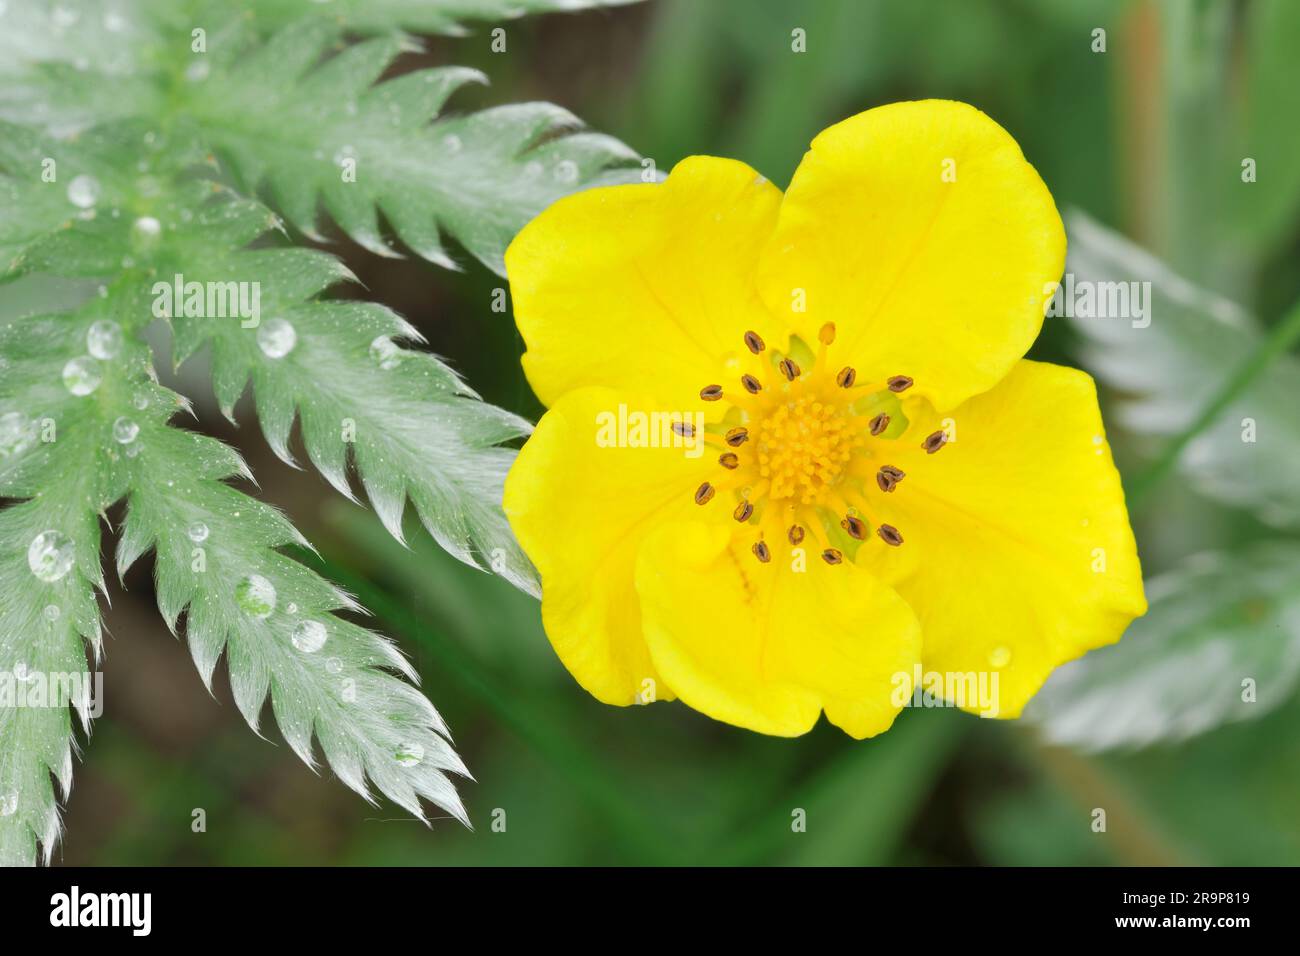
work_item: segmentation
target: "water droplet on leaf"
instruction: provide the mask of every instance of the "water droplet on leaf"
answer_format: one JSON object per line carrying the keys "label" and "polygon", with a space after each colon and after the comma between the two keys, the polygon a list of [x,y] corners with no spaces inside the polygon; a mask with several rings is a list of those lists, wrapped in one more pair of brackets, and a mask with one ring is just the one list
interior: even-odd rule
{"label": "water droplet on leaf", "polygon": [[242,610],[256,618],[263,619],[269,617],[276,607],[277,593],[273,584],[265,577],[259,574],[251,574],[243,579],[235,590],[236,602]]}
{"label": "water droplet on leaf", "polygon": [[62,578],[71,570],[74,560],[74,548],[72,540],[58,530],[48,530],[36,536],[32,541],[28,550],[28,562],[30,570],[40,581],[53,582]]}

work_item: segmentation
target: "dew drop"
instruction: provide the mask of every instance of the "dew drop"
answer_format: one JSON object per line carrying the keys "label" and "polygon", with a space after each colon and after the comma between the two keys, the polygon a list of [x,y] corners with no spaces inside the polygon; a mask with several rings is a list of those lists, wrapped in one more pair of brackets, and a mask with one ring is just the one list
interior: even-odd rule
{"label": "dew drop", "polygon": [[286,607],[286,613],[293,615],[297,614],[299,609],[297,604],[291,601]]}
{"label": "dew drop", "polygon": [[578,166],[571,160],[560,160],[555,169],[555,178],[561,182],[570,183],[575,182],[578,177]]}
{"label": "dew drop", "polygon": [[96,390],[102,381],[102,371],[99,364],[95,359],[88,356],[82,356],[68,361],[65,365],[62,372],[62,379],[66,388],[75,396],[87,396]]}
{"label": "dew drop", "polygon": [[460,152],[463,146],[461,138],[454,134],[449,134],[443,137],[442,142],[444,149],[449,153],[455,154]]}
{"label": "dew drop", "polygon": [[147,246],[156,242],[162,231],[160,220],[150,216],[142,216],[135,220],[131,228],[131,236],[133,241],[139,245]]}
{"label": "dew drop", "polygon": [[126,447],[125,452],[126,457],[133,459],[138,456],[141,448],[140,444],[133,442]]}
{"label": "dew drop", "polygon": [[343,668],[342,661],[336,657],[331,657],[326,662],[326,669],[329,673],[337,675],[342,672]]}
{"label": "dew drop", "polygon": [[98,320],[89,327],[86,337],[87,350],[95,359],[109,360],[115,357],[119,352],[122,344],[122,331],[118,323],[108,320]]}
{"label": "dew drop", "polygon": [[142,392],[133,397],[132,403],[133,407],[140,411],[147,409],[150,403],[148,396]]}
{"label": "dew drop", "polygon": [[269,617],[276,607],[277,593],[273,584],[265,577],[259,574],[251,574],[243,579],[237,587],[235,592],[236,602],[242,610],[256,618],[263,619]]}
{"label": "dew drop", "polygon": [[18,804],[18,794],[16,790],[5,794],[0,800],[0,817],[8,817],[12,816],[16,813]]}
{"label": "dew drop", "polygon": [[394,757],[399,766],[408,768],[416,766],[424,759],[425,753],[423,746],[417,743],[403,743],[395,752]]}
{"label": "dew drop", "polygon": [[257,342],[262,352],[271,359],[281,359],[290,353],[296,345],[297,339],[297,334],[294,328],[288,321],[281,318],[276,318],[261,324],[258,329],[257,336]]}
{"label": "dew drop", "polygon": [[100,193],[100,184],[94,177],[83,174],[75,177],[69,184],[67,190],[68,199],[79,208],[88,209],[94,206],[98,200]]}
{"label": "dew drop", "polygon": [[113,422],[112,431],[114,440],[120,444],[129,444],[135,440],[140,430],[139,425],[125,417],[119,417]]}
{"label": "dew drop", "polygon": [[307,654],[315,653],[323,647],[327,639],[327,632],[325,627],[321,622],[313,620],[302,620],[294,628],[291,635],[292,644],[298,650]]}
{"label": "dew drop", "polygon": [[23,413],[15,411],[0,415],[0,459],[18,455],[25,451],[35,441],[35,426]]}
{"label": "dew drop", "polygon": [[72,540],[57,530],[48,530],[36,536],[32,541],[28,550],[28,562],[30,570],[40,581],[53,582],[62,578],[71,570],[74,560],[74,548]]}
{"label": "dew drop", "polygon": [[61,610],[57,605],[49,604],[43,610],[43,615],[46,620],[50,622],[56,622],[61,616]]}
{"label": "dew drop", "polygon": [[370,342],[369,351],[370,358],[383,370],[391,370],[397,367],[402,359],[402,349],[388,336],[378,336]]}
{"label": "dew drop", "polygon": [[1005,646],[998,646],[989,652],[988,659],[990,666],[1000,669],[1008,665],[1011,659],[1012,654],[1010,649]]}
{"label": "dew drop", "polygon": [[204,522],[196,521],[189,525],[187,531],[187,535],[192,542],[199,543],[206,541],[210,533],[209,528]]}

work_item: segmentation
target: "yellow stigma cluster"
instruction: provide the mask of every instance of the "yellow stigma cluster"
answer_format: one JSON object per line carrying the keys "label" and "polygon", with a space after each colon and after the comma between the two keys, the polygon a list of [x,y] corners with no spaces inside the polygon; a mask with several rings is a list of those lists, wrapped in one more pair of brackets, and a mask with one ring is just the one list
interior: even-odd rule
{"label": "yellow stigma cluster", "polygon": [[758,475],[769,482],[768,497],[774,501],[790,500],[805,505],[820,503],[826,489],[834,484],[863,442],[861,432],[852,428],[853,420],[842,405],[822,400],[815,395],[806,394],[788,398],[761,414],[751,429],[757,460]]}

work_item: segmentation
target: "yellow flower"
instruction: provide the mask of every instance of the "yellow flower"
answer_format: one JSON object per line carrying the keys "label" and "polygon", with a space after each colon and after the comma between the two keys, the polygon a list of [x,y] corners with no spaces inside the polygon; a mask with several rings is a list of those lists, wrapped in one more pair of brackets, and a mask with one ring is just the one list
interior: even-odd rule
{"label": "yellow flower", "polygon": [[[558,655],[580,684],[601,701],[620,705],[676,698],[714,718],[771,735],[809,731],[821,714],[857,738],[884,732],[908,700],[915,677],[967,709],[1014,718],[1056,666],[1116,639],[1146,607],[1135,545],[1089,375],[1022,358],[1043,323],[1046,298],[1063,269],[1066,236],[1049,192],[1009,134],[977,109],[949,101],[923,101],[883,106],[836,124],[816,137],[785,195],[743,163],[711,157],[686,158],[663,182],[594,189],[558,201],[523,230],[505,255],[528,379],[548,409],[508,476],[504,504],[513,529],[542,576],[544,625]],[[993,707],[961,696],[967,675],[996,678]]]}

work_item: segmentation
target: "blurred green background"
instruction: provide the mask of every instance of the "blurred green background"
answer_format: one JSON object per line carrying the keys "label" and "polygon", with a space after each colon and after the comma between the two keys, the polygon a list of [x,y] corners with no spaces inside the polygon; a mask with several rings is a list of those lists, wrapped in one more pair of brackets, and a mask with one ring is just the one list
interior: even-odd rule
{"label": "blurred green background", "polygon": [[[945,710],[907,711],[884,737],[857,743],[824,723],[802,740],[769,739],[715,723],[675,703],[632,709],[606,708],[581,691],[551,653],[533,600],[448,558],[418,532],[404,551],[367,511],[342,502],[313,471],[293,472],[269,454],[244,406],[238,432],[201,405],[201,427],[241,448],[273,501],[285,507],[323,553],[316,566],[353,591],[412,657],[476,779],[461,788],[477,831],[440,819],[429,830],[390,807],[368,808],[336,781],[309,772],[264,724],[273,746],[250,734],[219,675],[215,703],[154,610],[148,561],[134,568],[107,615],[106,705],[67,808],[68,835],[56,858],[67,864],[1288,864],[1300,862],[1300,704],[1294,695],[1300,566],[1265,559],[1274,575],[1248,576],[1233,556],[1260,541],[1294,541],[1298,509],[1269,512],[1271,486],[1245,501],[1221,493],[1187,460],[1160,457],[1300,297],[1300,19],[1294,2],[978,0],[658,0],[630,7],[509,22],[509,54],[490,54],[487,26],[464,38],[436,39],[403,66],[458,63],[485,69],[494,84],[457,95],[459,110],[535,98],[558,102],[667,169],[692,152],[740,157],[783,187],[811,138],[831,122],[900,98],[950,97],[977,104],[1014,134],[1064,210],[1077,209],[1156,254],[1174,270],[1259,317],[1224,350],[1213,346],[1213,301],[1172,287],[1162,334],[1107,343],[1062,320],[1049,320],[1033,356],[1083,366],[1119,389],[1102,390],[1148,577],[1176,571],[1198,551],[1226,553],[1208,607],[1159,614],[1133,642],[1148,658],[1110,668],[1143,678],[1113,692],[1092,670],[1080,673],[1086,692],[1130,695],[1103,710],[1126,715],[1109,751],[1025,721],[996,723]],[[509,318],[489,309],[500,280],[472,262],[458,275],[419,261],[383,262],[341,239],[334,246],[377,298],[409,317],[487,399],[536,419],[541,411],[519,371],[520,341]],[[1133,389],[1101,370],[1126,356],[1154,373],[1173,406],[1157,428],[1110,415]],[[1277,428],[1299,432],[1293,357],[1273,354],[1238,390],[1243,402],[1271,380]],[[1296,474],[1300,444],[1268,444],[1262,431],[1259,447],[1281,478]],[[1258,678],[1260,699],[1254,710],[1215,702],[1245,674]],[[204,370],[190,369],[185,391],[209,396]],[[1136,269],[1134,258],[1102,240],[1099,252]],[[1258,160],[1258,183],[1241,182],[1242,157]],[[807,53],[791,52],[792,29],[806,30]],[[191,832],[192,809],[206,810],[207,832]],[[1093,832],[1094,808],[1106,810],[1107,832]],[[792,832],[792,813],[805,811],[807,832]],[[1105,30],[1106,52],[1094,52],[1096,28]],[[1240,670],[1243,647],[1259,672]]]}

